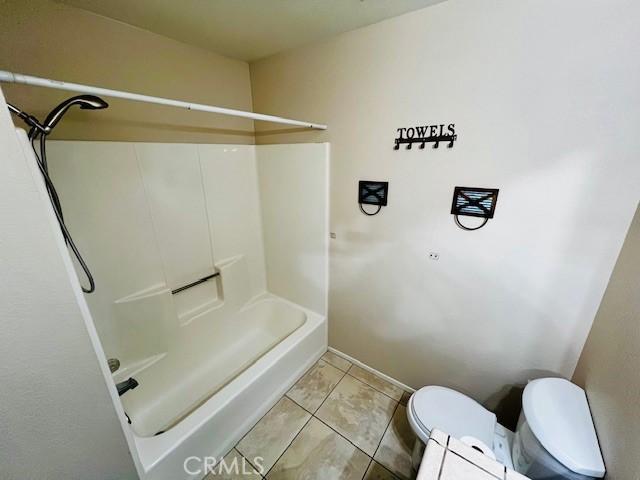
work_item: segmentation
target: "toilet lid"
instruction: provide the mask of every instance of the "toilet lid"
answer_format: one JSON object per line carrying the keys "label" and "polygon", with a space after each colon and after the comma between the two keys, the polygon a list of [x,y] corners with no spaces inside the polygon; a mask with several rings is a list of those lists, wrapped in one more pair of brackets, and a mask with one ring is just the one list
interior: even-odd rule
{"label": "toilet lid", "polygon": [[566,467],[576,473],[592,477],[604,477],[605,469],[590,411],[585,393],[583,389],[565,379],[559,378],[547,378],[530,381],[523,392],[523,412],[531,430],[543,447],[556,459]]}
{"label": "toilet lid", "polygon": [[410,418],[424,434],[420,436],[425,442],[434,427],[458,439],[467,436],[474,437],[489,446],[493,446],[493,441],[496,422],[496,416],[472,399],[452,389],[436,386],[428,386],[422,388],[414,393],[409,401]]}

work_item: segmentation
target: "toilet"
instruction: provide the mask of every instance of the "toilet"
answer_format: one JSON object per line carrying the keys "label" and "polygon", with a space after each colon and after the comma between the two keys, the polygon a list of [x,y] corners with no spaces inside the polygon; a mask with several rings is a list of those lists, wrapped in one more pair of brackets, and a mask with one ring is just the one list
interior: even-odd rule
{"label": "toilet", "polygon": [[415,469],[419,467],[426,442],[434,428],[441,430],[533,480],[550,479],[585,480],[604,477],[605,468],[592,419],[584,390],[567,380],[559,378],[546,378],[530,381],[524,390],[522,402],[523,407],[514,433],[498,423],[495,415],[472,399],[454,390],[438,386],[425,386],[411,396],[407,406],[408,420],[417,437],[412,459]]}

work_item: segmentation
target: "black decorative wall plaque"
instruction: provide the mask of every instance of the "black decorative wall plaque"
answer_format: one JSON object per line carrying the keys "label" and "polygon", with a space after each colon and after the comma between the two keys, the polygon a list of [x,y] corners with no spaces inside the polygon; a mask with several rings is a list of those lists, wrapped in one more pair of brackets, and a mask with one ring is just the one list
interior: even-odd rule
{"label": "black decorative wall plaque", "polygon": [[[486,225],[487,221],[494,216],[499,190],[479,187],[461,187],[457,186],[454,190],[451,212],[454,216],[457,225],[464,230],[470,231],[479,229]],[[479,217],[484,219],[482,223],[476,227],[470,227],[463,225],[460,221],[459,216],[466,216]]]}
{"label": "black decorative wall plaque", "polygon": [[[373,216],[380,212],[382,206],[387,206],[388,186],[388,182],[378,181],[368,181],[360,180],[358,188],[358,201],[361,211],[368,216]],[[378,207],[374,212],[367,212],[363,207],[363,205],[373,205]]]}

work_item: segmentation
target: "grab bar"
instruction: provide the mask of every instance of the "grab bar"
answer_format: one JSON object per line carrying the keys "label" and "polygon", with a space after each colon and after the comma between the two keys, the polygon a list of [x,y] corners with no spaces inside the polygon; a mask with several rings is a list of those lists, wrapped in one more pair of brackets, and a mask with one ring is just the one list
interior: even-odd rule
{"label": "grab bar", "polygon": [[200,279],[171,291],[172,294],[174,295],[195,286],[205,282],[220,275],[220,271],[215,273],[201,278]]}

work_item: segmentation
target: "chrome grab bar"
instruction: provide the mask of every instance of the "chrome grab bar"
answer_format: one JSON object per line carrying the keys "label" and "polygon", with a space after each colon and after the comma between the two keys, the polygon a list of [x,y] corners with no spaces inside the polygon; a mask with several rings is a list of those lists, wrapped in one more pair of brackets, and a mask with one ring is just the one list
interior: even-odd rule
{"label": "chrome grab bar", "polygon": [[205,282],[220,275],[220,271],[215,273],[201,278],[200,279],[186,285],[180,287],[171,291],[172,294],[174,295],[188,289]]}

